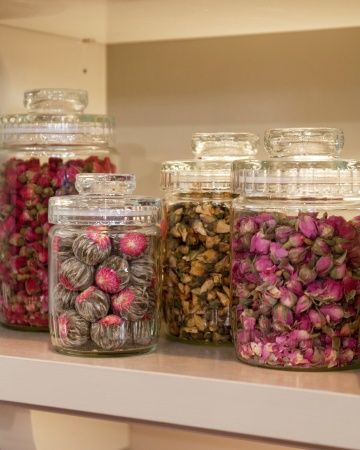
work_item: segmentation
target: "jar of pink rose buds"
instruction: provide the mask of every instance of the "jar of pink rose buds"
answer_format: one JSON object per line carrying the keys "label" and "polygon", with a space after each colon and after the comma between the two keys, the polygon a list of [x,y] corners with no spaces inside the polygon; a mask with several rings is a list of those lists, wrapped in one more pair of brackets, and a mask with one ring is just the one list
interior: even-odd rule
{"label": "jar of pink rose buds", "polygon": [[102,172],[111,172],[115,170],[116,159],[112,149],[113,121],[110,117],[101,115],[91,115],[83,113],[88,101],[87,92],[80,90],[58,89],[40,89],[25,92],[24,101],[27,112],[19,114],[13,114],[0,117],[0,321],[5,325],[18,328],[39,330],[48,328],[48,277],[47,273],[48,253],[48,234],[50,227],[48,220],[48,202],[50,197],[75,193],[75,178],[77,173]]}
{"label": "jar of pink rose buds", "polygon": [[155,198],[134,196],[135,180],[134,175],[88,174],[79,174],[76,179],[76,187],[80,195],[50,198],[49,207],[49,220],[54,226],[50,232],[50,301],[49,305],[51,342],[56,350],[65,353],[90,355],[136,353],[148,351],[156,347],[159,327],[160,254],[160,200]]}
{"label": "jar of pink rose buds", "polygon": [[265,143],[270,159],[259,162],[256,167],[246,168],[235,161],[232,173],[234,192],[244,195],[233,202],[232,237],[232,310],[234,339],[237,356],[242,362],[274,368],[301,369],[334,369],[354,365],[359,361],[360,300],[360,165],[355,161],[340,160],[339,155],[343,146],[343,132],[337,129],[302,128],[298,129],[274,129],[265,133]]}

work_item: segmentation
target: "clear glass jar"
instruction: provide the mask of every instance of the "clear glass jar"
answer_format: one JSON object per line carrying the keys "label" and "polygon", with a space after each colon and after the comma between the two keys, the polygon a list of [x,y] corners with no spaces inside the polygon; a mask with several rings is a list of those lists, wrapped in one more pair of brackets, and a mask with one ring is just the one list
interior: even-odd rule
{"label": "clear glass jar", "polygon": [[247,160],[257,153],[258,137],[248,133],[225,133],[203,134],[199,133],[193,136],[193,151],[196,159],[187,161],[170,161],[162,164],[162,187],[165,191],[164,208],[165,223],[164,228],[163,281],[163,308],[168,336],[186,342],[223,344],[231,341],[231,326],[229,314],[230,297],[230,206],[233,198],[230,187],[231,161],[235,159]]}
{"label": "clear glass jar", "polygon": [[96,355],[101,354],[116,354],[146,352],[156,347],[159,329],[160,251],[160,199],[134,196],[135,180],[134,175],[93,175],[79,174],[76,180],[76,187],[80,195],[50,198],[49,207],[49,222],[56,225],[50,230],[50,302],[49,306],[51,342],[54,348],[63,353]]}
{"label": "clear glass jar", "polygon": [[338,159],[343,145],[343,132],[336,129],[277,129],[266,132],[265,145],[272,159],[262,161],[252,168],[245,168],[235,161],[233,167],[233,191],[244,195],[233,202],[232,235],[232,310],[234,342],[238,358],[243,362],[274,368],[301,369],[332,369],[351,366],[359,362],[360,287],[360,167],[357,162]]}
{"label": "clear glass jar", "polygon": [[41,89],[25,92],[24,103],[28,111],[24,113],[2,116],[0,122],[0,322],[8,326],[28,330],[48,329],[48,234],[50,227],[48,220],[48,197],[75,193],[75,178],[77,173],[88,172],[114,172],[117,161],[112,147],[113,121],[109,116],[83,114],[88,100],[86,91],[62,89]]}

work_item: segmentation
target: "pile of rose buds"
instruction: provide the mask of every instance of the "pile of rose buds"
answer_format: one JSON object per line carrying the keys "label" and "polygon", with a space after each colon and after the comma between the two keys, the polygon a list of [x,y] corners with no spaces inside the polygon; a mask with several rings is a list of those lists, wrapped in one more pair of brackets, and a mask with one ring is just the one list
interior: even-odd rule
{"label": "pile of rose buds", "polygon": [[158,282],[158,269],[156,265],[157,237],[134,231],[116,233],[107,227],[90,226],[73,232],[62,230],[55,231],[51,244],[53,254],[55,271],[51,275],[54,288],[50,302],[50,326],[55,348],[59,350],[77,350],[83,353],[88,351],[97,353],[116,352],[130,352],[150,347],[154,344],[156,337]]}
{"label": "pile of rose buds", "polygon": [[272,367],[327,368],[346,366],[360,357],[358,341],[360,320],[360,216],[347,221],[343,217],[317,213],[301,213],[297,216],[264,212],[258,213],[248,212],[235,217],[232,250],[233,309],[235,325],[234,338],[237,355],[243,361]]}
{"label": "pile of rose buds", "polygon": [[50,158],[45,164],[36,158],[25,160],[13,158],[3,164],[0,176],[0,280],[1,287],[0,296],[0,311],[1,321],[6,325],[42,328],[48,328],[48,234],[50,227],[48,220],[48,201],[51,196],[76,193],[74,185],[76,174],[83,172],[89,173],[94,172],[113,172],[115,169],[108,157],[100,159],[95,155],[83,160],[78,159],[70,160],[66,162],[59,158]]}

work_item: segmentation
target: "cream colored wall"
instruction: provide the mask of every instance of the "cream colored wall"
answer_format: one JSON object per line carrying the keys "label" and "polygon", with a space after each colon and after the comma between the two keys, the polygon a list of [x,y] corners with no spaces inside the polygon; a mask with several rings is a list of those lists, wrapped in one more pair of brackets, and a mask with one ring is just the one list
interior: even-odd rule
{"label": "cream colored wall", "polygon": [[0,26],[0,113],[11,112],[17,112],[21,110],[24,90],[33,88],[48,87],[82,88],[88,90],[90,102],[88,110],[92,112],[104,113],[106,109],[106,47],[100,44],[90,43],[84,43],[78,40]]}
{"label": "cream colored wall", "polygon": [[196,131],[247,130],[263,134],[264,128],[283,126],[337,126],[344,129],[346,138],[346,157],[360,157],[360,55],[359,51],[360,27],[355,29],[262,35],[225,38],[114,45],[108,46],[108,110],[117,117],[118,125],[118,142],[124,156],[122,171],[137,172],[139,192],[158,194],[160,161],[171,158],[186,158],[191,156],[189,142],[191,134]]}

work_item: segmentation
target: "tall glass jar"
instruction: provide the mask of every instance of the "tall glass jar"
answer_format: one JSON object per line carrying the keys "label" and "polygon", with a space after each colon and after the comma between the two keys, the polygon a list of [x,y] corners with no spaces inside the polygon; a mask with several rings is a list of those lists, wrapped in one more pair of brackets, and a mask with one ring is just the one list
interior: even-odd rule
{"label": "tall glass jar", "polygon": [[131,175],[79,174],[76,179],[76,187],[80,195],[50,198],[49,207],[49,222],[56,225],[50,230],[50,331],[53,348],[64,353],[98,355],[96,354],[133,353],[148,351],[156,347],[159,328],[160,254],[160,200],[149,197],[140,197],[132,195],[135,185],[135,177]]}
{"label": "tall glass jar", "polygon": [[80,90],[56,89],[40,89],[25,92],[24,103],[28,111],[24,113],[1,116],[0,121],[0,321],[7,326],[23,329],[41,330],[48,328],[48,234],[50,227],[48,220],[48,202],[50,197],[75,193],[75,175],[84,172],[111,172],[115,170],[116,158],[112,148],[113,120],[109,117],[101,115],[91,115],[83,113],[88,101],[87,92]]}
{"label": "tall glass jar", "polygon": [[235,162],[233,166],[233,185],[235,193],[242,193],[246,197],[235,199],[233,206],[232,233],[232,306],[234,339],[237,356],[242,362],[274,368],[301,369],[330,369],[351,366],[359,361],[360,288],[360,167],[357,162],[338,159],[343,145],[343,134],[340,129],[274,129],[265,133],[265,146],[271,158],[258,163],[257,167],[247,169]]}
{"label": "tall glass jar", "polygon": [[193,151],[196,159],[187,161],[170,161],[162,164],[162,187],[166,193],[164,201],[164,214],[166,221],[164,228],[163,283],[163,308],[168,336],[186,342],[223,344],[231,341],[231,326],[229,314],[230,294],[230,207],[233,196],[230,187],[231,161],[235,159],[249,160],[257,151],[258,137],[249,133],[200,133],[193,136]]}

